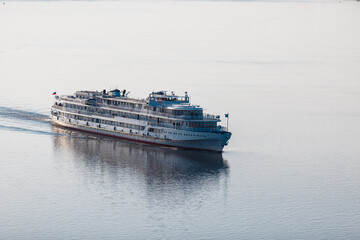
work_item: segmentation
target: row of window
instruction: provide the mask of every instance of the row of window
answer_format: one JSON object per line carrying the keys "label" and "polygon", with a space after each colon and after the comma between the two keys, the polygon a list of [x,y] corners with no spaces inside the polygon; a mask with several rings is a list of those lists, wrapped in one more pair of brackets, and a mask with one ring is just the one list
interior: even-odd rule
{"label": "row of window", "polygon": [[79,116],[80,115],[65,113],[59,112],[59,116],[63,116],[69,118],[90,122],[98,123],[100,124],[104,124],[121,127],[134,129],[139,130],[144,130],[145,128],[144,126],[134,125],[136,124],[131,124],[120,122],[113,121],[109,120],[97,119],[98,118]]}
{"label": "row of window", "polygon": [[64,103],[65,107],[74,109],[79,110],[87,110],[91,112],[97,113],[101,115],[117,116],[120,117],[145,121],[148,121],[160,124],[166,124],[179,127],[184,126],[194,128],[199,128],[216,129],[217,122],[210,122],[198,121],[200,122],[192,121],[176,121],[168,119],[162,118],[152,117],[150,116],[133,113],[122,112],[114,110],[99,108],[94,108],[86,106],[68,103]]}
{"label": "row of window", "polygon": [[[149,106],[145,105],[144,108],[145,109],[151,109],[154,111],[169,114],[180,116],[182,115],[189,116],[198,116],[202,115],[203,111],[201,110],[177,110],[162,108],[156,107],[152,108]],[[101,99],[102,104],[124,107],[129,108],[141,109],[143,105],[144,104],[138,103],[133,103],[108,99]]]}
{"label": "row of window", "polygon": [[131,103],[129,102],[118,101],[107,99],[101,99],[101,102],[104,104],[110,105],[119,106],[130,108],[136,108],[141,109],[142,104]]}
{"label": "row of window", "polygon": [[[143,130],[146,128],[143,126],[136,125],[134,124],[130,124],[126,123],[100,119],[89,117],[80,116],[75,114],[64,113],[62,112],[58,112],[58,116],[63,116],[69,118],[90,122],[93,122],[101,124],[105,124],[115,126],[137,130]],[[168,132],[166,131],[163,133],[168,134],[178,135],[191,136],[196,136],[200,137],[203,135],[193,134],[180,133],[172,132]],[[157,133],[161,133],[164,131],[161,129],[153,128],[149,128],[148,131],[151,132]]]}
{"label": "row of window", "polygon": [[185,136],[194,136],[201,137],[205,137],[205,135],[193,134],[188,134],[184,133],[183,135],[183,133],[171,132],[166,132],[166,131],[163,133],[169,134]]}

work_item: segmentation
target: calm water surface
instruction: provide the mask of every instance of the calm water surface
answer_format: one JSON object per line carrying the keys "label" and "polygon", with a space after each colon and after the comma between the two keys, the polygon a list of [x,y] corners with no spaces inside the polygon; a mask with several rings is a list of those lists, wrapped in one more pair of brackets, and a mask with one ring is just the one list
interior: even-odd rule
{"label": "calm water surface", "polygon": [[[0,9],[0,239],[290,239],[360,239],[360,3],[355,1],[278,2],[196,1],[6,1]],[[189,91],[193,103],[204,106],[209,113],[222,114],[230,112],[230,129],[234,134],[223,154],[162,148],[77,132],[51,126],[48,117],[53,98],[50,93],[66,94],[81,89],[99,90],[116,87],[129,90],[131,96],[144,98],[153,90]]]}

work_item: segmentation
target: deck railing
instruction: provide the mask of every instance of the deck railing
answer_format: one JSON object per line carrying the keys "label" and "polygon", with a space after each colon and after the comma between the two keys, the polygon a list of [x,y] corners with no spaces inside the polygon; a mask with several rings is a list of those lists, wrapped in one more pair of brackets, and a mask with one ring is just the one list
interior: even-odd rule
{"label": "deck railing", "polygon": [[[131,119],[143,121],[147,122],[147,125],[151,126],[160,127],[183,130],[187,131],[200,132],[217,132],[226,131],[226,128],[221,126],[211,128],[209,127],[205,128],[201,128],[189,127],[188,126],[172,124],[160,123],[156,121],[151,121],[147,120],[128,117],[125,118],[127,119]],[[56,109],[78,114],[87,115],[90,117],[93,116],[112,118],[116,117],[115,116],[111,114],[100,113],[96,111],[85,110],[81,110],[63,107],[64,106],[54,105],[53,108]]]}
{"label": "deck railing", "polygon": [[[134,108],[123,106],[117,106],[105,104],[100,104],[102,105],[97,105],[93,107],[103,107],[110,108],[116,110],[124,110],[132,112],[142,113],[172,118],[190,120],[197,120],[212,121],[217,120],[215,121],[219,121],[221,120],[214,115],[205,113],[202,115],[195,116],[197,115],[177,115],[158,112],[155,112],[148,109],[140,108]],[[81,103],[81,100],[76,101],[76,98],[62,97],[60,97],[61,100],[79,103]]]}

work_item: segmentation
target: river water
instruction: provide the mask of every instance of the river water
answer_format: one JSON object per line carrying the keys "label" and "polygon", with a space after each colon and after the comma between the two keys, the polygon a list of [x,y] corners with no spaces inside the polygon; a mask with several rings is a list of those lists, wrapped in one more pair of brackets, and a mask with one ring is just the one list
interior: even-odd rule
{"label": "river water", "polygon": [[[0,239],[309,239],[360,239],[360,3],[355,1],[58,1],[4,1],[0,9]],[[48,118],[54,90],[59,94],[70,94],[78,90],[99,90],[115,88],[130,90],[130,96],[144,98],[153,90],[173,90],[180,94],[188,90],[192,103],[202,105],[208,113],[220,114],[226,126],[225,113],[230,112],[229,127],[233,135],[223,154],[190,151],[152,146],[72,131],[52,126]]]}

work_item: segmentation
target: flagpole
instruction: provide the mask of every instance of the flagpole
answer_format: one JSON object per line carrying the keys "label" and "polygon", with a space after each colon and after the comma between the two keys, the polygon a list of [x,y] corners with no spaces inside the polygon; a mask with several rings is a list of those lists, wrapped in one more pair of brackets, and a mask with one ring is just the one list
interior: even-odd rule
{"label": "flagpole", "polygon": [[229,131],[229,114],[226,116],[228,116],[227,119],[227,131]]}
{"label": "flagpole", "polygon": [[229,130],[228,125],[229,127],[229,113],[226,113],[225,116],[226,119],[227,117],[227,131],[229,131],[228,128]]}

